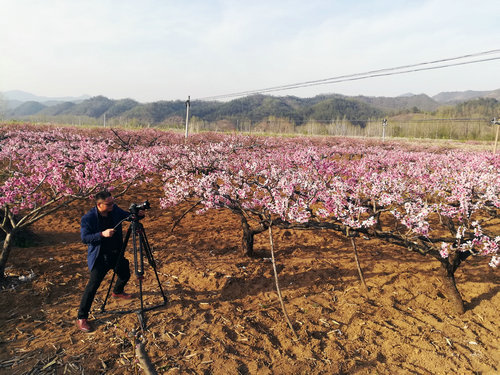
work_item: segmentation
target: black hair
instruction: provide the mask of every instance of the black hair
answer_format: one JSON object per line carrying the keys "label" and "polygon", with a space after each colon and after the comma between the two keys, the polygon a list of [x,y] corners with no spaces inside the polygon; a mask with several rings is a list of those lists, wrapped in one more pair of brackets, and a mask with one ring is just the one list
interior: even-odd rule
{"label": "black hair", "polygon": [[102,191],[101,191],[95,195],[95,200],[96,202],[100,200],[105,200],[110,197],[112,196],[110,192],[106,190]]}

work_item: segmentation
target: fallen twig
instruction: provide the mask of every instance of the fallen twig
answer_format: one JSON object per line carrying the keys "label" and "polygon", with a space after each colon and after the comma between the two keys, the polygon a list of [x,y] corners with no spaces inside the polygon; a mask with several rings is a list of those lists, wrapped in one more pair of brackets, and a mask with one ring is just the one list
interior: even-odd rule
{"label": "fallen twig", "polygon": [[140,342],[136,344],[135,350],[136,356],[139,362],[140,367],[142,368],[147,375],[157,375],[157,373],[148,355],[145,350],[144,343]]}

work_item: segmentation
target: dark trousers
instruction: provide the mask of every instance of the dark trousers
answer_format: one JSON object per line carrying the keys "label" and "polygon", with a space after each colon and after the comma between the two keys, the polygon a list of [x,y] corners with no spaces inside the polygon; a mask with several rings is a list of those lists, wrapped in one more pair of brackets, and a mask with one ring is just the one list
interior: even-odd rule
{"label": "dark trousers", "polygon": [[[101,283],[109,270],[113,268],[114,261],[108,261],[105,257],[100,254],[97,259],[90,273],[90,278],[84,291],[78,312],[78,319],[87,319],[93,301],[96,293]],[[113,292],[118,294],[124,292],[124,287],[130,278],[129,261],[122,256],[118,261],[115,269],[117,278],[117,280],[113,289]]]}

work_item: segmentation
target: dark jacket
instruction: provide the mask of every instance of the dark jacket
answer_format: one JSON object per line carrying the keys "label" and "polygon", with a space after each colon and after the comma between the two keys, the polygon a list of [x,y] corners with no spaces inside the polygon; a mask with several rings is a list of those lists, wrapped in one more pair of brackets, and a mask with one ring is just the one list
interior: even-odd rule
{"label": "dark jacket", "polygon": [[[81,238],[83,243],[88,245],[87,261],[89,270],[91,271],[100,252],[101,240],[101,232],[98,215],[97,207],[93,207],[89,212],[82,217],[81,222]],[[118,224],[122,220],[128,217],[130,213],[120,208],[115,204],[110,214],[114,225]],[[116,229],[114,236],[118,236],[119,242],[123,247],[123,242],[122,225],[120,224]]]}

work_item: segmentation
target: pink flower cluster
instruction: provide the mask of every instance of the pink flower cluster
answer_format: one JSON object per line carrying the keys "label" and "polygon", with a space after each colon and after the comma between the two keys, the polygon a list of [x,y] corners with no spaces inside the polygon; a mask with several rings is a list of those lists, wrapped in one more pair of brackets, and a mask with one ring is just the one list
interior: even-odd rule
{"label": "pink flower cluster", "polygon": [[28,215],[50,207],[67,199],[84,198],[101,188],[114,188],[133,184],[141,180],[142,176],[155,172],[154,168],[158,165],[154,157],[159,152],[151,152],[151,148],[137,144],[133,149],[127,149],[116,143],[116,137],[108,131],[99,133],[78,131],[70,128],[48,129],[23,126],[24,127],[3,128],[0,144],[0,158],[2,165],[0,192],[0,207],[7,208],[14,214]]}
{"label": "pink flower cluster", "polygon": [[73,128],[41,128],[17,126],[0,130],[0,158],[2,165],[0,192],[0,206],[14,213],[29,213],[52,203],[76,197],[84,197],[103,187],[129,186],[159,174],[163,182],[164,196],[161,200],[162,208],[168,208],[190,198],[198,199],[203,207],[200,212],[214,208],[225,208],[244,213],[249,219],[266,220],[279,218],[283,223],[300,224],[330,223],[354,230],[370,230],[386,222],[409,240],[428,241],[443,258],[457,251],[468,251],[474,254],[493,256],[491,265],[497,265],[500,240],[481,226],[484,215],[497,215],[500,208],[500,154],[441,149],[427,149],[413,145],[335,138],[289,138],[210,134],[193,135],[186,142],[181,135],[153,130],[136,131],[80,130]]}
{"label": "pink flower cluster", "polygon": [[442,248],[437,247],[436,252],[446,256],[453,251],[470,251],[475,254],[493,255],[498,253],[499,243],[488,234],[473,232],[472,219],[485,213],[487,208],[495,210],[500,209],[500,157],[484,152],[465,152],[454,150],[427,150],[415,147],[411,150],[403,144],[378,144],[355,140],[292,138],[254,138],[242,136],[213,136],[209,141],[198,140],[177,147],[174,158],[162,172],[165,195],[161,202],[163,207],[168,207],[190,197],[197,197],[205,207],[200,212],[212,208],[226,208],[245,211],[249,216],[278,217],[285,222],[294,223],[332,222],[352,229],[369,228],[377,224],[377,213],[389,213],[406,231],[405,236],[423,240],[441,236],[442,229],[449,230],[449,226],[443,224],[445,220],[463,229],[459,237],[456,232],[450,233]]}

